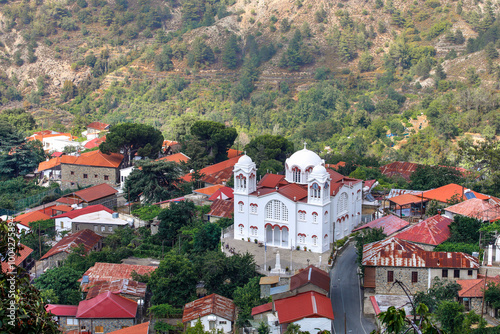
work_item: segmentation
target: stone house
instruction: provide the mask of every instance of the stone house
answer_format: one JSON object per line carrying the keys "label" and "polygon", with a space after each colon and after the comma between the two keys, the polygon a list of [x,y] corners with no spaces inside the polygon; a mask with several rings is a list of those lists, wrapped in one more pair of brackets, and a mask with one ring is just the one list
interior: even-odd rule
{"label": "stone house", "polygon": [[112,209],[117,206],[117,195],[118,191],[108,184],[104,183],[98,185],[71,193],[64,196],[56,200],[56,204],[61,205],[76,205],[80,207],[86,207],[92,205],[96,205],[101,204],[107,208]]}
{"label": "stone house", "polygon": [[102,236],[88,229],[85,229],[73,234],[68,235],[62,239],[57,243],[44,255],[40,259],[43,263],[43,269],[50,269],[59,266],[67,257],[72,250],[77,247],[83,246],[86,254],[92,251],[100,251],[102,247]]}
{"label": "stone house", "polygon": [[78,306],[73,305],[46,304],[45,308],[48,313],[52,314],[58,324],[60,329],[64,332],[74,330],[78,330],[78,321],[76,317]]}
{"label": "stone house", "polygon": [[194,327],[199,318],[203,326],[205,331],[221,331],[224,333],[231,333],[233,330],[233,323],[236,317],[235,310],[235,305],[232,300],[216,294],[212,294],[196,300],[185,305],[183,313],[182,322],[188,327]]}
{"label": "stone house", "polygon": [[291,277],[289,283],[287,291],[283,291],[280,289],[271,288],[270,291],[273,301],[297,295],[306,292],[312,291],[327,296],[329,295],[330,285],[330,278],[328,273],[312,265],[310,265]]}
{"label": "stone house", "polygon": [[106,212],[95,212],[80,216],[72,220],[72,232],[75,233],[82,230],[89,229],[102,236],[105,237],[109,235],[114,234],[116,229],[129,225],[129,223],[122,219],[118,218],[118,213],[114,213],[110,214]]}
{"label": "stone house", "polygon": [[104,183],[113,186],[119,184],[120,178],[119,170],[123,160],[123,155],[117,153],[105,154],[98,150],[85,153],[82,154],[72,161],[61,161],[61,189],[67,189],[96,185]]}
{"label": "stone house", "polygon": [[439,252],[427,251],[415,244],[394,237],[364,245],[363,251],[362,264],[365,268],[363,282],[364,288],[373,289],[376,294],[404,294],[401,288],[393,283],[398,280],[406,285],[412,294],[418,291],[426,291],[432,286],[432,280],[436,277],[448,280],[471,279],[476,279],[479,268],[478,259],[468,254],[457,252]]}
{"label": "stone house", "polygon": [[115,293],[109,292],[105,292],[92,299],[81,301],[78,306],[76,316],[80,330],[97,334],[100,333],[107,333],[137,324],[137,302],[121,296]]}
{"label": "stone house", "polygon": [[[474,310],[476,313],[480,314],[481,312],[484,294],[484,290],[488,285],[489,283],[500,284],[500,276],[496,275],[498,276],[492,277],[481,277],[476,279],[468,280],[457,280],[457,283],[461,285],[461,289],[458,294],[458,299],[459,303],[463,304],[466,311]],[[485,311],[493,317],[497,316],[494,309],[492,309],[485,303]]]}

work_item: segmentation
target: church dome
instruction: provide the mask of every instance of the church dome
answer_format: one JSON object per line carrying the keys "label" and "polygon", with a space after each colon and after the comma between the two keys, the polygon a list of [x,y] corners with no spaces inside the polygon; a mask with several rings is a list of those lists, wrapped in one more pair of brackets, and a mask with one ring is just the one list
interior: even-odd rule
{"label": "church dome", "polygon": [[299,167],[303,172],[307,167],[321,165],[323,162],[319,155],[305,148],[299,151],[298,151],[293,154],[288,158],[286,162],[289,168],[293,168],[295,166]]}
{"label": "church dome", "polygon": [[252,164],[253,162],[251,158],[247,155],[246,154],[244,155],[243,156],[239,158],[238,163],[238,164],[247,165]]}
{"label": "church dome", "polygon": [[316,174],[321,175],[327,173],[327,171],[325,167],[321,165],[318,165],[314,167],[311,174]]}

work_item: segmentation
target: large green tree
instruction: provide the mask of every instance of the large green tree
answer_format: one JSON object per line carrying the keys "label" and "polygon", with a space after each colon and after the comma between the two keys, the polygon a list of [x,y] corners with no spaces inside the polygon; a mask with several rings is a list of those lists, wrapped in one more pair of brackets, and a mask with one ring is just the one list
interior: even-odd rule
{"label": "large green tree", "polygon": [[250,279],[248,283],[243,286],[236,288],[234,295],[234,301],[236,305],[240,311],[238,315],[237,324],[239,326],[245,326],[249,324],[248,320],[252,319],[251,312],[252,314],[252,308],[263,304],[267,302],[267,301],[260,298],[260,292],[259,277],[255,277]]}
{"label": "large green tree", "polygon": [[234,69],[238,67],[239,61],[238,55],[240,54],[240,49],[238,45],[238,41],[236,36],[235,34],[231,34],[231,35],[224,46],[224,48],[222,54],[222,61],[225,67],[229,69]]}
{"label": "large green tree", "polygon": [[288,156],[294,152],[294,146],[292,142],[282,136],[265,134],[254,138],[245,146],[246,152],[260,168],[262,162],[270,160],[277,160],[283,164]]}
{"label": "large green tree", "polygon": [[194,203],[190,201],[182,201],[177,203],[171,203],[169,208],[161,212],[158,216],[160,222],[158,234],[162,240],[166,240],[172,242],[176,240],[179,233],[179,231],[182,227],[191,225],[195,217],[196,212]]}
{"label": "large green tree", "polygon": [[419,165],[410,177],[411,184],[411,188],[415,190],[424,190],[436,188],[452,183],[458,184],[462,182],[463,180],[462,176],[460,171],[455,168],[451,167],[433,166],[423,165]]}
{"label": "large green tree", "polygon": [[34,171],[40,162],[44,161],[45,155],[39,141],[26,142],[23,135],[12,125],[3,120],[0,120],[0,179],[10,179],[19,176],[23,176]]}
{"label": "large green tree", "polygon": [[135,201],[142,195],[145,203],[153,203],[168,199],[173,198],[181,194],[179,187],[181,181],[182,171],[179,165],[173,162],[163,161],[149,161],[140,161],[135,165],[137,166],[127,178],[125,184],[125,192],[130,196],[130,200]]}
{"label": "large green tree", "polygon": [[125,166],[130,166],[133,158],[137,155],[142,157],[157,158],[162,146],[164,138],[160,131],[149,125],[134,123],[122,123],[112,127],[106,137],[106,141],[100,144],[99,149],[104,153],[108,154],[112,152],[116,153],[120,153],[124,155]]}
{"label": "large green tree", "polygon": [[63,266],[47,270],[47,271],[35,280],[35,286],[41,290],[53,290],[59,300],[59,303],[68,305],[76,305],[81,299],[80,284],[76,281],[80,279],[83,273],[67,266]]}
{"label": "large green tree", "polygon": [[191,127],[190,131],[193,139],[184,143],[186,154],[192,158],[194,157],[189,153],[193,152],[196,155],[195,151],[201,147],[203,148],[204,154],[208,159],[208,162],[220,162],[227,159],[227,152],[234,142],[237,136],[237,132],[235,128],[227,127],[224,124],[212,121],[196,121]]}

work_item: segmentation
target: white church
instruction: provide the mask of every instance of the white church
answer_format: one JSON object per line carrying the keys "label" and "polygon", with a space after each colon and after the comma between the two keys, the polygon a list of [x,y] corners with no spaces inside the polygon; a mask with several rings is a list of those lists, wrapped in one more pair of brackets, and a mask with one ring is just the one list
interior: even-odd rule
{"label": "white church", "polygon": [[266,174],[257,184],[256,173],[256,165],[249,156],[243,155],[234,166],[234,239],[255,239],[269,246],[284,248],[297,247],[319,253],[328,252],[331,243],[350,234],[353,228],[361,222],[362,200],[362,180],[345,177],[331,169],[325,169],[324,162],[317,154],[305,148],[294,153],[285,163],[286,175]]}

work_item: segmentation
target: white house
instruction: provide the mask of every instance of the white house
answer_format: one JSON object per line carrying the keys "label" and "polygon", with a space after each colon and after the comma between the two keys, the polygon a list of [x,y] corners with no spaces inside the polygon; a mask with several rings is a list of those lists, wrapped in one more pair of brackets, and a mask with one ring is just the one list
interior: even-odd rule
{"label": "white house", "polygon": [[108,208],[104,206],[99,204],[100,205],[94,205],[88,206],[84,208],[78,208],[72,211],[67,212],[53,217],[55,220],[56,238],[56,242],[62,239],[61,232],[71,232],[73,227],[73,221],[77,220],[81,221],[83,219],[80,217],[93,213],[100,213],[102,217],[112,217],[113,211]]}
{"label": "white house", "polygon": [[233,323],[235,319],[235,305],[231,299],[216,294],[212,294],[189,303],[184,306],[182,321],[187,327],[194,327],[199,318],[205,331],[212,331],[216,332],[220,330],[224,333],[232,333],[233,329]]}
{"label": "white house", "polygon": [[328,251],[332,242],[350,234],[353,228],[361,222],[362,200],[362,181],[344,176],[330,169],[324,168],[324,161],[315,153],[305,148],[295,153],[285,161],[286,175],[266,174],[257,185],[256,174],[256,165],[248,155],[242,156],[234,166],[234,239],[256,239],[270,246],[285,248],[298,247],[309,249],[313,252],[322,253]]}
{"label": "white house", "polygon": [[123,191],[125,184],[126,179],[132,172],[134,168],[134,166],[131,166],[126,168],[120,169],[120,191]]}

